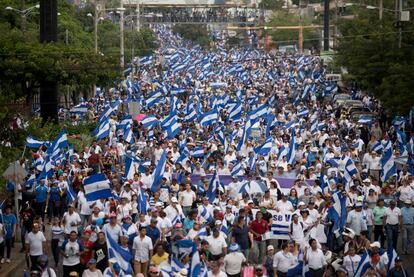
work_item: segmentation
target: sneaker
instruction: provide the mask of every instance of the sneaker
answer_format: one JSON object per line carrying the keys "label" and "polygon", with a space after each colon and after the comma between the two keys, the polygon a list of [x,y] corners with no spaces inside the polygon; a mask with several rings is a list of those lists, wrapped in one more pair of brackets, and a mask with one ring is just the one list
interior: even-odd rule
{"label": "sneaker", "polygon": [[11,260],[10,259],[6,259],[6,263],[11,263]]}
{"label": "sneaker", "polygon": [[3,257],[0,261],[1,265],[2,264],[6,261],[5,260]]}

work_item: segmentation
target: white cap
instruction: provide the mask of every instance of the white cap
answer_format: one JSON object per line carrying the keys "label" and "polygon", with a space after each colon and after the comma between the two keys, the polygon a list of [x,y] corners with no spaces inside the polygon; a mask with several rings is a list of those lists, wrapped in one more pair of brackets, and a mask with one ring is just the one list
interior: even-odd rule
{"label": "white cap", "polygon": [[381,246],[380,242],[376,241],[372,243],[371,242],[370,247],[373,248],[374,247],[381,248]]}
{"label": "white cap", "polygon": [[215,223],[215,225],[221,225],[222,223],[222,221],[220,220],[216,220]]}
{"label": "white cap", "polygon": [[274,249],[273,245],[270,245],[268,246],[267,247],[268,252],[270,250],[274,250]]}
{"label": "white cap", "polygon": [[371,180],[368,178],[365,179],[361,182],[366,183],[371,183]]}
{"label": "white cap", "polygon": [[306,206],[306,204],[302,201],[298,203],[298,206]]}
{"label": "white cap", "polygon": [[176,197],[172,197],[171,200],[172,203],[178,203],[178,201]]}

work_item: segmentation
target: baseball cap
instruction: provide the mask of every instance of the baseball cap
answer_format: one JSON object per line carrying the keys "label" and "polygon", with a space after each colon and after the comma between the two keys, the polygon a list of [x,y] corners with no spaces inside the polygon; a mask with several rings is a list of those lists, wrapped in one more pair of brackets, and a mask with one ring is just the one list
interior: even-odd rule
{"label": "baseball cap", "polygon": [[269,245],[267,248],[268,252],[270,250],[274,250],[274,249],[273,245]]}
{"label": "baseball cap", "polygon": [[381,246],[380,242],[376,241],[372,243],[371,242],[370,247],[373,248],[374,247],[381,248]]}
{"label": "baseball cap", "polygon": [[172,197],[171,200],[172,203],[178,203],[178,201],[176,197]]}

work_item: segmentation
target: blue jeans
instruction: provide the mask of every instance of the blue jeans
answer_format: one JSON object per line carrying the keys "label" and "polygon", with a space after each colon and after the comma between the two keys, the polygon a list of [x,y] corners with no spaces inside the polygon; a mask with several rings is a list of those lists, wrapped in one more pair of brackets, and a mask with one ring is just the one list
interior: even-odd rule
{"label": "blue jeans", "polygon": [[404,252],[406,251],[408,252],[411,248],[413,240],[414,230],[414,225],[410,225],[404,224],[402,230],[402,247]]}
{"label": "blue jeans", "polygon": [[399,226],[398,224],[394,225],[387,224],[386,226],[386,230],[387,238],[386,236],[387,242],[387,249],[392,249],[392,248],[397,251],[397,247],[398,237]]}
{"label": "blue jeans", "polygon": [[266,249],[266,241],[254,241],[254,245],[255,251],[258,250],[257,263],[257,264],[261,264],[263,263],[263,259],[265,255]]}

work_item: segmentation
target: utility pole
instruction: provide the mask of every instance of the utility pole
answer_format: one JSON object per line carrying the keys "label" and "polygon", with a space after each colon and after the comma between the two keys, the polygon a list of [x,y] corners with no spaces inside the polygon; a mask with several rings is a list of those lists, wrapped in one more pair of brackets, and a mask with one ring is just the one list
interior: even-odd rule
{"label": "utility pole", "polygon": [[379,0],[379,20],[382,20],[383,16],[383,0]]}
{"label": "utility pole", "polygon": [[99,53],[98,52],[98,17],[99,19],[98,15],[99,11],[98,10],[97,1],[95,1],[95,5],[94,20],[94,42],[95,54]]}
{"label": "utility pole", "polygon": [[324,43],[323,47],[324,51],[329,51],[329,0],[324,0]]}
{"label": "utility pole", "polygon": [[398,44],[398,48],[401,48],[402,42],[402,11],[403,1],[401,0],[397,0],[398,2],[398,20],[397,18],[399,33]]}
{"label": "utility pole", "polygon": [[139,0],[137,1],[136,14],[137,18],[136,23],[136,27],[138,33],[140,30],[140,5]]}
{"label": "utility pole", "polygon": [[123,6],[123,0],[120,0],[120,9],[119,7],[120,15],[120,62],[121,70],[123,70],[124,66],[124,12],[125,10]]}
{"label": "utility pole", "polygon": [[[40,0],[40,42],[43,43],[57,42],[57,0]],[[58,92],[58,86],[56,80],[41,80],[40,89],[40,109],[41,115],[43,122],[50,120],[57,123],[58,117],[58,108],[57,110],[58,98],[57,96]]]}

